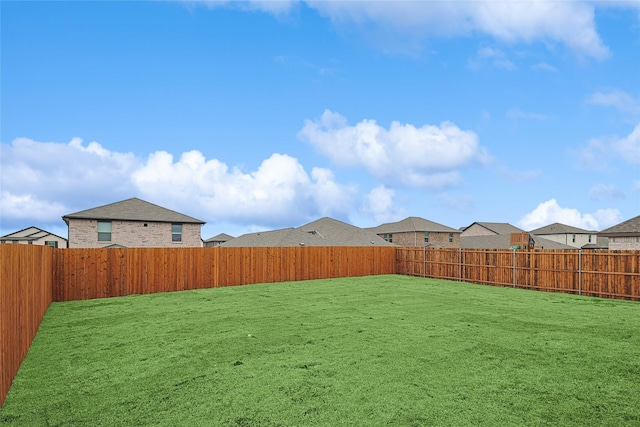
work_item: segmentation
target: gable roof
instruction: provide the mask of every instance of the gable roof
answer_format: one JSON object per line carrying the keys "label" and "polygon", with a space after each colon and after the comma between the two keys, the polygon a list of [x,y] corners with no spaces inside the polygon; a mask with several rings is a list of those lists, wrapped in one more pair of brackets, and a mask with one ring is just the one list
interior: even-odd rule
{"label": "gable roof", "polygon": [[566,234],[596,234],[596,232],[583,229],[559,223],[554,223],[531,231],[529,232],[536,235]]}
{"label": "gable roof", "polygon": [[410,232],[436,232],[457,233],[461,233],[461,231],[441,224],[418,217],[409,217],[400,221],[391,223],[387,223],[374,227],[366,228],[378,234]]}
{"label": "gable roof", "polygon": [[299,227],[297,229],[310,233],[315,233],[321,237],[337,244],[351,246],[369,246],[373,244],[381,246],[394,246],[393,244],[386,241],[380,237],[374,232],[370,230],[357,227],[335,219],[327,217],[324,217]]}
{"label": "gable roof", "polygon": [[640,235],[640,215],[635,217],[601,231],[598,235],[601,236],[611,237],[636,236]]}
{"label": "gable roof", "polygon": [[290,228],[246,234],[221,244],[220,246],[232,247],[265,246],[269,247],[290,246],[395,246],[372,232],[331,218],[325,217],[296,228]]}
{"label": "gable roof", "polygon": [[66,241],[67,239],[56,235],[52,233],[34,226],[33,226],[8,234],[4,236],[0,237],[0,239],[4,240],[21,241],[33,241],[50,235]]}
{"label": "gable roof", "polygon": [[519,233],[525,231],[508,223],[488,222],[475,222],[467,227],[465,227],[463,231],[471,227],[476,224],[488,230],[500,235],[505,235],[503,234],[509,235],[512,233]]}
{"label": "gable roof", "polygon": [[205,224],[204,222],[189,216],[180,213],[145,201],[135,197],[129,199],[70,214],[63,216],[63,220],[68,224],[68,219],[120,220],[133,221],[168,222]]}
{"label": "gable roof", "polygon": [[283,229],[245,234],[221,244],[220,247],[271,247],[294,246],[324,246],[339,245],[317,235],[294,228]]}
{"label": "gable roof", "polygon": [[[510,249],[511,245],[510,234],[502,234],[500,235],[470,236],[460,238],[461,242],[461,247],[467,249]],[[566,250],[577,250],[577,248],[553,241],[537,236],[532,236],[533,239],[537,248],[550,249],[557,250],[561,249]]]}
{"label": "gable roof", "polygon": [[234,237],[225,233],[221,233],[217,235],[206,240],[204,241],[207,242],[225,242],[234,239]]}

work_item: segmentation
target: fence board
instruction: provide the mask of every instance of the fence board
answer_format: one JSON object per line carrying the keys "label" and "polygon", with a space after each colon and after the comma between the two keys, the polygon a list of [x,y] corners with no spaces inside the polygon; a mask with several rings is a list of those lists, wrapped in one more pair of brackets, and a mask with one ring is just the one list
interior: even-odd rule
{"label": "fence board", "polygon": [[0,407],[3,404],[14,377],[29,348],[47,309],[52,301],[53,265],[53,248],[47,246],[33,245],[19,245],[1,244],[0,249]]}
{"label": "fence board", "polygon": [[509,286],[543,291],[568,293],[602,297],[635,300],[640,300],[640,251],[589,251],[567,250],[516,250],[451,249],[433,248],[397,248],[396,273],[417,276],[439,278],[499,286]]}

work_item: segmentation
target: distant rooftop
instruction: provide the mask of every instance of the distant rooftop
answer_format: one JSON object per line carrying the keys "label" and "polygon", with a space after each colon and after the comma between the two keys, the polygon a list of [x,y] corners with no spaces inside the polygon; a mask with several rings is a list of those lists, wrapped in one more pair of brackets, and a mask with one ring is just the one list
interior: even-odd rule
{"label": "distant rooftop", "polygon": [[183,214],[145,201],[138,198],[131,198],[125,200],[70,214],[63,216],[63,219],[67,224],[69,219],[119,220],[132,221],[167,222],[204,224],[205,222]]}
{"label": "distant rooftop", "polygon": [[377,234],[411,232],[434,232],[457,233],[461,233],[461,231],[441,224],[418,217],[409,217],[397,222],[387,223],[374,227],[367,228],[367,230],[371,230]]}

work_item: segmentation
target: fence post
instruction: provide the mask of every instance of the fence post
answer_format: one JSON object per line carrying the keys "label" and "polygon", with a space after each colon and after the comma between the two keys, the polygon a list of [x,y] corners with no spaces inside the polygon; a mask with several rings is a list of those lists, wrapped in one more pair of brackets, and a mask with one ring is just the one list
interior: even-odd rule
{"label": "fence post", "polygon": [[459,262],[458,260],[459,268],[459,281],[462,281],[462,249],[460,246],[459,251]]}
{"label": "fence post", "polygon": [[423,277],[427,278],[426,277],[426,248],[427,247],[423,246]]}
{"label": "fence post", "polygon": [[517,287],[516,286],[516,248],[512,249],[512,280],[513,288]]}
{"label": "fence post", "polygon": [[579,294],[580,296],[582,293],[582,264],[581,260],[582,256],[582,251],[583,250],[579,249],[578,254],[578,268]]}

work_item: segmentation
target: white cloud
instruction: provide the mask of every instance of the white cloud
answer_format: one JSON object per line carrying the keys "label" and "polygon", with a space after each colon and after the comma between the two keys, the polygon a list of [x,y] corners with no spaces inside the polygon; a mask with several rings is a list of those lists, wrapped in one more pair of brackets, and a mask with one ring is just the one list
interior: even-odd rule
{"label": "white cloud", "polygon": [[630,162],[635,164],[640,165],[640,124],[638,124],[628,136],[613,142],[612,146],[621,157]]}
{"label": "white cloud", "polygon": [[523,42],[530,43],[537,41],[562,43],[578,53],[600,59],[609,56],[609,51],[600,38],[595,27],[594,4],[586,2],[526,1],[498,2],[486,0],[470,2],[410,2],[346,1],[338,2],[312,1],[306,2],[338,25],[350,25],[355,24],[368,29],[366,24],[374,23],[383,28],[390,28],[398,33],[414,35],[414,37],[441,36],[465,36],[477,33],[486,34],[498,40],[511,43]]}
{"label": "white cloud", "polygon": [[591,95],[587,98],[587,102],[596,105],[612,107],[624,114],[627,114],[631,116],[640,116],[640,101],[622,90],[611,90],[606,92],[598,92]]}
{"label": "white cloud", "polygon": [[364,120],[354,126],[350,126],[342,115],[326,110],[320,119],[315,121],[307,120],[299,134],[300,138],[310,143],[321,153],[325,155],[338,165],[363,167],[375,177],[386,182],[399,182],[406,185],[439,188],[455,185],[462,181],[458,170],[473,164],[486,161],[488,157],[478,143],[477,135],[470,131],[461,130],[451,122],[445,122],[438,126],[427,125],[417,128],[410,124],[392,123],[389,129],[382,128],[373,120]]}
{"label": "white cloud", "polygon": [[608,169],[608,163],[615,159],[619,159],[634,165],[640,165],[640,122],[634,128],[628,136],[620,138],[618,137],[596,138],[589,141],[586,146],[577,151],[577,155],[581,165],[598,170],[604,170]]}
{"label": "white cloud", "polygon": [[226,6],[248,11],[259,11],[269,13],[278,16],[289,12],[293,5],[297,3],[297,0],[176,0],[189,6],[198,5],[203,5],[212,8]]}
{"label": "white cloud", "polygon": [[395,194],[395,190],[387,188],[383,185],[379,185],[371,190],[371,192],[366,196],[363,209],[362,210],[365,216],[373,217],[377,224],[397,221],[405,217],[406,213],[400,208],[399,208],[394,200]]}
{"label": "white cloud", "polygon": [[126,197],[135,189],[128,178],[130,173],[138,167],[139,162],[132,153],[121,153],[109,151],[96,142],[92,142],[85,146],[80,138],[74,138],[69,143],[39,142],[24,138],[18,138],[10,144],[2,144],[0,154],[2,190],[2,217],[4,222],[13,218],[61,220],[62,215],[70,213],[69,209],[79,208],[110,198]]}
{"label": "white cloud", "polygon": [[602,184],[599,184],[589,189],[589,195],[591,199],[595,201],[604,200],[621,200],[626,198],[625,193],[614,186]]}
{"label": "white cloud", "polygon": [[314,168],[310,177],[296,158],[281,154],[275,154],[263,161],[257,170],[246,173],[236,168],[231,169],[225,164],[216,159],[206,160],[199,151],[191,151],[182,154],[179,160],[174,162],[173,156],[165,152],[157,152],[150,155],[146,165],[131,176],[141,194],[154,199],[166,198],[169,205],[191,206],[191,210],[209,221],[237,221],[273,225],[289,224],[319,215],[346,215],[350,205],[352,188],[336,183],[331,172],[325,169]]}
{"label": "white cloud", "polygon": [[[509,43],[560,43],[579,54],[599,59],[606,58],[610,52],[597,33],[594,14],[596,7],[638,8],[633,2],[618,2],[556,1],[548,0],[499,2],[491,0],[479,0],[471,2],[450,1],[340,1],[306,0],[305,4],[331,20],[334,25],[346,29],[357,28],[365,37],[379,47],[402,51],[419,49],[420,41],[431,36],[456,37],[478,34],[487,35],[499,41]],[[292,10],[297,0],[253,0],[245,1],[223,0],[175,0],[189,6],[202,4],[212,8],[222,6],[251,11],[262,11],[280,18]]]}
{"label": "white cloud", "polygon": [[60,220],[65,211],[65,205],[61,203],[53,201],[41,200],[30,194],[13,194],[7,191],[0,192],[0,205],[2,208],[2,217],[11,219],[27,217],[31,220],[46,222],[52,222],[56,220]]}
{"label": "white cloud", "polygon": [[530,230],[542,227],[556,222],[572,226],[589,230],[600,230],[614,225],[622,221],[622,214],[616,209],[600,209],[591,214],[582,214],[577,209],[561,207],[555,199],[550,200],[540,203],[533,211],[523,216],[518,223],[520,227],[526,230]]}
{"label": "white cloud", "polygon": [[269,226],[297,223],[322,215],[344,217],[357,206],[356,188],[338,183],[329,169],[315,168],[308,174],[298,160],[287,155],[273,154],[254,171],[246,172],[230,167],[216,159],[207,159],[198,151],[184,152],[176,162],[171,154],[163,151],[152,153],[145,161],[130,153],[113,152],[94,142],[84,146],[79,138],[67,144],[50,142],[44,143],[22,138],[16,140],[10,145],[3,144],[1,152],[2,202],[2,216],[3,228],[29,221],[61,222],[61,215],[136,196],[206,221],[224,221]]}

